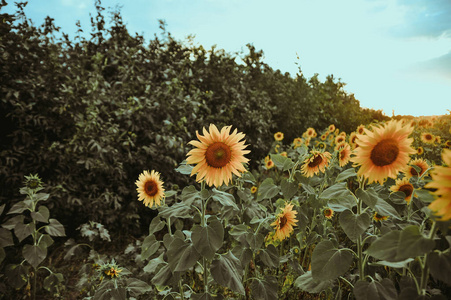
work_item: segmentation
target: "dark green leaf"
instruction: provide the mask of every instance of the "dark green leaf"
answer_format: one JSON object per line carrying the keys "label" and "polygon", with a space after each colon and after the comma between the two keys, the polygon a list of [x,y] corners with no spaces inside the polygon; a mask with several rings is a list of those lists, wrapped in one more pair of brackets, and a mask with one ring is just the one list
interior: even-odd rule
{"label": "dark green leaf", "polygon": [[306,192],[311,195],[315,195],[316,194],[316,190],[311,186],[307,184],[301,183],[301,185]]}
{"label": "dark green leaf", "polygon": [[163,229],[166,224],[166,222],[162,221],[159,216],[157,216],[153,218],[149,226],[149,235],[151,235]]}
{"label": "dark green leaf", "polygon": [[160,256],[149,261],[147,265],[143,268],[144,272],[149,273],[154,273],[157,267],[161,264],[165,263],[164,258],[163,260],[164,253],[161,253]]}
{"label": "dark green leaf", "polygon": [[172,241],[167,252],[168,262],[170,267],[173,272],[178,271],[185,271],[189,269],[195,265],[197,261],[200,257],[200,254],[196,250],[192,243],[188,243],[181,239],[177,238]]}
{"label": "dark green leaf", "polygon": [[14,232],[19,241],[20,242],[29,236],[35,231],[35,227],[34,223],[22,224],[24,223],[18,223],[14,229]]}
{"label": "dark green leaf", "polygon": [[357,197],[361,200],[368,206],[374,209],[374,208],[377,203],[379,198],[377,194],[374,190],[375,189],[370,188],[366,190],[363,190],[359,188],[360,189],[357,189],[355,193]]}
{"label": "dark green leaf", "polygon": [[395,287],[390,279],[385,278],[381,282],[375,281],[370,282],[364,281],[359,281],[355,284],[354,289],[354,294],[357,300],[378,300],[397,299],[397,293]]}
{"label": "dark green leaf", "polygon": [[445,253],[439,252],[431,252],[427,257],[427,262],[430,268],[430,273],[435,279],[440,280],[446,283],[446,284],[451,285],[451,255],[449,252]]}
{"label": "dark green leaf", "polygon": [[47,207],[46,207],[42,205],[39,208],[38,212],[31,212],[31,217],[35,220],[41,222],[48,223],[49,219],[50,213]]}
{"label": "dark green leaf", "polygon": [[30,210],[31,212],[32,208],[31,205],[28,204],[28,202],[22,201],[13,205],[7,214],[19,214],[25,211],[26,210]]}
{"label": "dark green leaf", "polygon": [[264,241],[264,237],[265,238],[262,234],[258,233],[256,236],[254,233],[248,233],[246,239],[249,244],[250,248],[251,249],[255,251],[256,250],[260,249]]}
{"label": "dark green leaf", "polygon": [[357,176],[357,173],[356,173],[354,168],[349,168],[342,172],[336,177],[335,182],[338,182],[343,181],[349,178]]}
{"label": "dark green leaf", "polygon": [[190,165],[184,164],[180,164],[178,168],[174,169],[178,172],[184,175],[191,175],[191,173],[194,167]]}
{"label": "dark green leaf", "polygon": [[168,264],[167,264],[163,266],[151,280],[152,284],[162,287],[169,285],[173,280],[177,281],[179,276],[175,276],[172,272]]}
{"label": "dark green leaf", "polygon": [[339,220],[340,224],[344,231],[351,241],[356,242],[359,236],[364,233],[371,223],[371,217],[366,213],[359,215],[354,214],[351,210],[346,210],[340,213]]}
{"label": "dark green leaf", "polygon": [[191,215],[189,214],[190,208],[190,206],[184,202],[178,202],[180,203],[176,203],[169,207],[160,207],[159,210],[160,211],[159,215],[164,218],[167,219],[170,217],[175,219],[178,218],[191,218]]}
{"label": "dark green leaf", "polygon": [[6,254],[3,248],[0,248],[0,264],[2,263],[6,256]]}
{"label": "dark green leaf", "polygon": [[214,188],[213,187],[212,194],[212,199],[219,202],[220,203],[224,206],[228,206],[232,207],[236,210],[238,211],[239,209],[235,202],[235,198],[230,194],[226,192],[220,191]]}
{"label": "dark green leaf", "polygon": [[353,207],[357,205],[356,199],[351,195],[347,195],[349,196],[338,198],[340,199],[332,199],[328,200],[328,207],[332,209],[337,212],[341,212],[348,209],[348,210],[352,210]]}
{"label": "dark green leaf", "polygon": [[156,240],[155,236],[153,235],[148,235],[144,240],[142,245],[141,258],[143,260],[145,260],[155,253],[158,250],[160,246],[160,242]]}
{"label": "dark green leaf", "polygon": [[346,182],[341,182],[333,185],[324,190],[320,195],[319,198],[324,199],[338,199],[343,197],[347,197],[352,193],[347,189]]}
{"label": "dark green leaf", "polygon": [[196,188],[192,185],[191,185],[184,188],[180,196],[180,199],[188,206],[189,206],[196,200],[201,199],[200,191],[196,190]]}
{"label": "dark green leaf", "polygon": [[424,203],[430,203],[435,200],[435,198],[433,194],[428,190],[424,189],[419,189],[414,191],[420,201]]}
{"label": "dark green leaf", "polygon": [[313,279],[311,271],[309,271],[300,276],[295,280],[294,285],[298,288],[309,293],[319,293],[331,287],[332,285],[332,280],[315,280]]}
{"label": "dark green leaf", "polygon": [[272,178],[266,178],[261,184],[257,192],[257,201],[260,201],[266,199],[270,199],[279,194],[280,188],[276,185],[275,185]]}
{"label": "dark green leaf", "polygon": [[212,276],[216,282],[223,286],[227,287],[236,292],[240,294],[244,295],[245,293],[244,287],[242,283],[243,270],[240,262],[230,251],[226,253],[228,254],[220,255],[219,259],[212,260],[211,268],[211,272]]}
{"label": "dark green leaf", "polygon": [[145,282],[141,280],[134,278],[127,278],[126,281],[126,289],[132,297],[138,297],[138,296],[151,290],[153,288]]}
{"label": "dark green leaf", "polygon": [[275,166],[283,171],[289,170],[290,169],[294,166],[294,162],[289,158],[278,154],[271,154],[271,160],[274,162]]}
{"label": "dark green leaf", "polygon": [[269,244],[266,249],[264,249],[260,250],[259,256],[263,263],[268,266],[277,268],[279,265],[279,254],[276,248],[273,244]]}
{"label": "dark green leaf", "polygon": [[291,199],[296,193],[298,189],[298,184],[297,184],[294,182],[290,182],[286,179],[283,179],[281,182],[281,189],[285,199]]}
{"label": "dark green leaf", "polygon": [[3,248],[5,247],[14,245],[13,237],[11,231],[4,228],[0,228],[0,247]]}
{"label": "dark green leaf", "polygon": [[24,215],[17,215],[5,221],[1,226],[6,229],[11,230],[13,230],[16,226],[17,224],[22,223],[23,225],[25,217]]}
{"label": "dark green leaf", "polygon": [[205,227],[199,226],[194,227],[192,234],[192,239],[194,246],[199,253],[203,256],[211,260],[214,256],[217,250],[222,246],[224,237],[224,230],[221,222],[215,219]]}
{"label": "dark green leaf", "polygon": [[51,274],[47,276],[44,280],[44,288],[49,291],[52,292],[57,291],[57,288],[59,284],[63,282],[64,279],[63,274],[59,273],[51,273]]}
{"label": "dark green leaf", "polygon": [[36,245],[31,245],[27,244],[23,246],[22,254],[26,261],[36,269],[41,262],[46,258],[47,254],[47,248],[45,247],[40,246]]}
{"label": "dark green leaf", "polygon": [[24,264],[20,264],[18,265],[8,265],[6,269],[7,269],[5,273],[8,282],[11,287],[18,289],[22,287],[27,283],[28,271],[28,267],[24,266]]}
{"label": "dark green leaf", "polygon": [[396,268],[407,268],[409,263],[413,261],[412,257],[407,259],[399,262],[393,262],[383,261],[383,260],[368,264],[370,265],[387,266],[387,267]]}
{"label": "dark green leaf", "polygon": [[346,249],[337,249],[332,242],[328,240],[324,240],[317,245],[314,250],[312,254],[312,275],[315,280],[319,280],[323,281],[336,279],[339,276],[344,274],[350,267],[352,263],[353,257],[352,253]]}
{"label": "dark green leaf", "polygon": [[270,300],[277,299],[278,297],[278,283],[276,278],[272,276],[266,276],[264,277],[266,278],[262,279],[255,278],[252,280],[251,287],[253,299],[260,300]]}
{"label": "dark green leaf", "polygon": [[54,219],[49,219],[49,225],[45,226],[45,231],[52,236],[62,237],[65,236],[65,231],[64,227],[58,220]]}

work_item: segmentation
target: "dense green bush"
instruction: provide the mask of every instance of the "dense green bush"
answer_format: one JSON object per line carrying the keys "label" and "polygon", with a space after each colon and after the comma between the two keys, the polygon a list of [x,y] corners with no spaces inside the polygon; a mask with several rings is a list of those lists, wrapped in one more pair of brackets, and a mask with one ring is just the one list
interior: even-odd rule
{"label": "dense green bush", "polygon": [[[184,184],[187,180],[174,170],[184,159],[188,149],[187,142],[195,138],[195,132],[212,123],[219,126],[232,125],[246,134],[250,148],[251,168],[267,153],[276,131],[284,132],[287,141],[299,136],[307,127],[324,128],[331,123],[348,132],[354,130],[358,125],[385,118],[380,111],[361,109],[357,100],[342,89],[344,84],[330,76],[323,83],[315,76],[308,80],[300,73],[294,77],[273,69],[263,62],[263,52],[248,44],[248,53],[238,57],[214,47],[208,50],[194,44],[192,40],[180,41],[174,39],[161,22],[161,33],[146,45],[142,36],[131,36],[117,11],[111,12],[111,25],[107,27],[100,1],[96,1],[97,14],[92,19],[91,38],[87,39],[79,31],[73,40],[59,30],[49,16],[41,26],[37,27],[24,15],[23,4],[18,4],[17,15],[1,13],[0,99],[0,138],[2,142],[0,172],[0,204],[12,205],[20,199],[17,191],[25,174],[38,173],[48,185],[47,189],[52,195],[48,206],[60,221],[66,225],[69,237],[79,225],[88,221],[100,222],[113,231],[127,233],[141,233],[140,224],[147,224],[150,216],[138,212],[134,182],[143,169],[154,169],[162,173],[168,189],[173,184]],[[140,217],[147,219],[140,223]]]}

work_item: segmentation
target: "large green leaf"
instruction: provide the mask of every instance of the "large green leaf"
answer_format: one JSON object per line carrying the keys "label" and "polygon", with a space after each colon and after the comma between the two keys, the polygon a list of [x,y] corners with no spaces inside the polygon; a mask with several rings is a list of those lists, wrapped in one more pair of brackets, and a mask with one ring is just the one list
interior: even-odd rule
{"label": "large green leaf", "polygon": [[149,235],[151,235],[163,229],[166,224],[166,222],[161,220],[159,216],[155,216],[150,223],[149,228]]}
{"label": "large green leaf", "polygon": [[155,276],[152,277],[151,282],[153,284],[160,287],[168,286],[169,285],[173,282],[177,282],[179,277],[180,277],[180,273],[173,273],[170,268],[168,264],[167,264],[160,268],[160,269]]}
{"label": "large green leaf", "polygon": [[31,212],[31,214],[30,214],[33,219],[40,222],[48,223],[49,221],[50,212],[46,206],[41,205],[39,208],[40,209],[36,212]]}
{"label": "large green leaf", "polygon": [[260,300],[270,300],[277,299],[278,297],[278,283],[276,278],[268,275],[263,279],[254,278],[252,281],[251,286],[252,293],[253,299]]}
{"label": "large green leaf", "polygon": [[260,258],[265,265],[269,267],[273,267],[277,268],[279,265],[280,260],[279,258],[279,254],[276,248],[273,244],[269,244],[266,249],[264,249],[260,250],[259,254],[258,254]]}
{"label": "large green leaf", "polygon": [[192,185],[191,185],[184,188],[180,196],[181,201],[187,205],[191,205],[195,200],[197,200],[201,199],[200,191],[199,191]]}
{"label": "large green leaf", "polygon": [[356,196],[361,200],[367,205],[372,208],[381,215],[386,216],[390,216],[397,219],[400,219],[398,212],[385,200],[381,198],[373,188],[370,188],[366,190],[359,189],[356,190]]}
{"label": "large green leaf", "polygon": [[172,242],[167,252],[168,262],[170,267],[173,272],[178,271],[185,271],[194,266],[199,258],[200,258],[200,254],[196,250],[192,243],[185,242],[185,241],[179,238],[175,238]]}
{"label": "large green leaf", "polygon": [[186,202],[178,202],[180,203],[176,203],[169,207],[160,207],[159,210],[159,215],[164,218],[167,219],[170,217],[175,219],[178,218],[189,218],[193,217],[189,214],[190,209],[191,209],[190,205],[186,204]]}
{"label": "large green leaf", "polygon": [[145,282],[141,280],[134,278],[127,278],[126,281],[126,289],[132,297],[137,297],[142,294],[151,290],[153,288]]}
{"label": "large green leaf", "polygon": [[298,189],[298,184],[295,182],[290,182],[286,179],[283,179],[281,182],[281,190],[283,194],[285,199],[291,199],[296,193]]}
{"label": "large green leaf", "polygon": [[214,279],[217,283],[221,285],[229,288],[234,291],[243,295],[245,294],[244,287],[242,283],[243,270],[241,266],[241,263],[230,251],[225,254],[219,256],[219,259],[212,260],[211,269],[211,274]]}
{"label": "large green leaf", "polygon": [[29,210],[32,211],[32,206],[30,203],[30,202],[21,201],[13,205],[7,214],[19,214],[25,211],[25,210]]}
{"label": "large green leaf", "polygon": [[160,256],[150,260],[146,266],[144,267],[143,271],[147,273],[154,273],[159,265],[165,263],[166,263],[163,258],[163,257],[165,253],[161,253]]}
{"label": "large green leaf", "polygon": [[213,188],[211,197],[212,197],[213,200],[217,201],[223,205],[224,206],[228,206],[232,207],[236,210],[238,211],[239,209],[235,202],[235,198],[230,194],[226,192],[220,191],[214,188]]}
{"label": "large green leaf", "polygon": [[1,248],[14,245],[13,237],[11,231],[4,228],[0,228],[0,246]]}
{"label": "large green leaf", "polygon": [[286,171],[290,169],[294,166],[294,162],[289,158],[288,157],[277,154],[271,154],[271,160],[274,162],[275,166],[283,171]]}
{"label": "large green leaf", "polygon": [[433,240],[423,237],[419,230],[418,226],[412,225],[405,228],[401,231],[397,230],[388,232],[374,241],[366,251],[366,253],[378,259],[390,262],[398,262],[406,260],[408,258],[414,258],[430,252],[434,248],[435,244]]}
{"label": "large green leaf", "polygon": [[353,257],[352,253],[347,249],[337,249],[332,242],[328,240],[324,240],[317,245],[314,250],[312,254],[312,275],[315,280],[325,281],[328,280],[334,280],[339,276],[344,274],[350,267],[352,263]]}
{"label": "large green leaf", "polygon": [[266,178],[261,184],[257,192],[257,201],[260,201],[266,199],[270,199],[278,195],[280,190],[278,186],[274,184],[274,182],[272,178]]}
{"label": "large green leaf", "polygon": [[215,219],[204,227],[200,226],[195,226],[192,232],[192,237],[193,244],[197,251],[203,256],[211,260],[214,256],[217,250],[222,246],[224,237],[224,230],[221,222]]}
{"label": "large green leaf", "polygon": [[342,212],[346,210],[352,210],[353,207],[357,205],[356,199],[350,193],[350,195],[336,199],[329,199],[328,202],[328,207],[332,209],[337,212]]}
{"label": "large green leaf", "polygon": [[356,173],[354,168],[349,168],[342,172],[336,177],[335,182],[338,182],[343,181],[349,178],[357,176],[357,173]]}
{"label": "large green leaf", "polygon": [[339,220],[340,224],[344,231],[351,241],[356,242],[359,236],[364,233],[371,223],[371,219],[369,215],[365,213],[358,215],[349,210],[346,210],[340,213]]}
{"label": "large green leaf", "polygon": [[340,182],[331,186],[326,189],[320,194],[319,198],[324,199],[337,199],[351,195],[351,192],[347,189],[346,182]]}
{"label": "large green leaf", "polygon": [[34,223],[22,224],[24,223],[19,223],[15,226],[14,231],[14,232],[19,241],[20,242],[29,236],[35,231],[35,227]]}
{"label": "large green leaf", "polygon": [[46,258],[47,254],[47,248],[42,246],[25,244],[22,250],[22,252],[23,256],[27,262],[31,265],[36,269],[41,262]]}
{"label": "large green leaf", "polygon": [[295,280],[294,285],[298,288],[309,293],[319,293],[331,287],[333,282],[332,280],[315,280],[312,275],[312,271],[309,271],[300,276]]}
{"label": "large green leaf", "polygon": [[144,240],[141,249],[141,259],[144,260],[148,258],[155,253],[159,249],[160,245],[160,241],[157,241],[154,235],[148,235]]}
{"label": "large green leaf", "polygon": [[65,236],[65,231],[64,227],[58,220],[54,219],[49,219],[49,223],[46,227],[45,225],[45,231],[52,236],[57,236],[61,237]]}
{"label": "large green leaf", "polygon": [[397,294],[396,289],[393,283],[390,279],[386,278],[380,282],[376,281],[369,282],[361,280],[356,283],[354,287],[354,294],[357,300],[378,300],[397,299]]}
{"label": "large green leaf", "polygon": [[449,252],[445,253],[441,252],[431,252],[427,257],[427,262],[430,268],[430,272],[432,276],[436,279],[440,280],[451,286],[451,255]]}

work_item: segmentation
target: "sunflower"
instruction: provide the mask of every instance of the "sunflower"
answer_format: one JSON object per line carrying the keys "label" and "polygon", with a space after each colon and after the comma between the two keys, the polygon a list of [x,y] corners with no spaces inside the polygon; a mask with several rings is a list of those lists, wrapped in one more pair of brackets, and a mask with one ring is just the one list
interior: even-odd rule
{"label": "sunflower", "polygon": [[349,143],[352,149],[354,149],[359,146],[356,143],[357,136],[356,132],[352,132],[349,136],[348,141],[349,139]]}
{"label": "sunflower", "polygon": [[278,214],[275,221],[271,225],[276,230],[274,238],[281,241],[288,237],[293,231],[293,226],[297,226],[295,223],[299,222],[296,218],[297,211],[293,211],[293,205],[287,203],[284,208],[282,212]]}
{"label": "sunflower", "polygon": [[435,136],[435,143],[440,144],[441,144],[441,137],[439,136]]}
{"label": "sunflower", "polygon": [[356,130],[357,134],[361,134],[359,135],[365,134],[365,126],[363,125],[359,125]]}
{"label": "sunflower", "polygon": [[319,149],[325,149],[327,145],[323,142],[317,142],[316,147]]}
{"label": "sunflower", "polygon": [[267,161],[265,161],[265,166],[267,170],[268,168],[268,170],[272,168],[273,166],[274,168],[274,162],[270,159]]}
{"label": "sunflower", "polygon": [[328,130],[330,132],[334,132],[335,130],[336,129],[334,124],[330,124],[332,125],[329,125]]}
{"label": "sunflower", "polygon": [[323,134],[322,134],[320,138],[320,139],[324,141],[325,140],[326,140],[328,135],[327,132]]}
{"label": "sunflower", "polygon": [[[418,176],[419,177],[423,175],[424,173],[429,167],[428,163],[423,159],[422,158],[418,158],[413,160],[412,160],[406,168],[404,172],[407,178],[410,178],[414,176]],[[420,170],[419,172],[412,166],[415,166],[419,168]]]}
{"label": "sunflower", "polygon": [[425,132],[421,134],[421,141],[425,143],[432,144],[434,143],[435,139],[435,138],[432,134],[428,132]]}
{"label": "sunflower", "polygon": [[379,214],[380,213],[375,212],[373,216],[373,220],[380,222],[380,221],[384,221],[388,219],[388,216],[384,216]]}
{"label": "sunflower", "polygon": [[323,211],[324,216],[328,219],[332,219],[333,215],[334,215],[334,211],[330,208],[325,208]]}
{"label": "sunflower", "polygon": [[318,174],[320,172],[324,172],[326,167],[328,166],[331,156],[332,155],[328,152],[321,152],[317,150],[312,150],[309,158],[305,159],[301,168],[302,172],[303,175],[307,177],[313,177],[314,174]]}
{"label": "sunflower", "polygon": [[284,137],[284,134],[282,132],[278,132],[274,134],[274,139],[277,141],[282,141]]}
{"label": "sunflower", "polygon": [[231,126],[226,126],[222,128],[220,132],[215,125],[211,124],[209,128],[209,132],[203,127],[203,136],[196,131],[198,140],[193,140],[188,143],[196,147],[196,148],[189,151],[187,155],[187,164],[196,164],[191,172],[191,176],[197,173],[196,179],[197,183],[203,180],[210,186],[220,187],[223,183],[228,184],[232,178],[232,173],[241,178],[241,172],[247,171],[242,164],[250,161],[243,156],[251,151],[244,150],[247,146],[244,141],[239,142],[246,136],[242,133],[237,133],[237,128],[230,135]]}
{"label": "sunflower", "polygon": [[283,152],[281,152],[280,155],[284,157],[287,157],[287,152],[285,151]]}
{"label": "sunflower", "polygon": [[112,278],[117,277],[115,278],[119,277],[119,273],[123,272],[121,271],[123,270],[116,267],[112,266],[112,267],[104,271],[104,272],[106,275],[111,277]]}
{"label": "sunflower", "polygon": [[252,186],[250,190],[252,194],[256,193],[258,189],[256,186]]}
{"label": "sunflower", "polygon": [[335,139],[335,143],[338,144],[339,144],[345,141],[346,137],[345,139],[345,136],[344,136],[340,134],[341,135],[338,135]]}
{"label": "sunflower", "polygon": [[340,143],[335,146],[334,149],[335,151],[339,151],[344,148],[347,143],[343,141],[343,142]]}
{"label": "sunflower", "polygon": [[416,154],[418,155],[422,155],[424,152],[423,146],[422,148],[421,146],[416,149]]}
{"label": "sunflower", "polygon": [[445,147],[447,148],[451,148],[451,140],[447,140],[444,144]]}
{"label": "sunflower", "polygon": [[368,183],[377,182],[381,184],[387,177],[396,178],[399,171],[403,170],[409,161],[409,155],[416,152],[411,146],[414,138],[407,138],[412,132],[413,128],[409,126],[403,127],[399,121],[392,120],[381,126],[374,126],[372,131],[365,129],[366,135],[357,135],[357,144],[360,146],[354,150],[354,156],[350,159],[354,163],[354,167],[360,166],[357,174],[368,179]]}
{"label": "sunflower", "polygon": [[307,137],[314,137],[316,136],[316,132],[314,128],[311,127],[307,129],[305,133]]}
{"label": "sunflower", "polygon": [[338,153],[339,162],[339,166],[341,167],[345,167],[343,166],[347,165],[350,160],[351,156],[351,148],[349,144],[347,143],[343,143],[343,147],[340,148]]}
{"label": "sunflower", "polygon": [[404,178],[396,180],[395,185],[391,186],[390,189],[390,190],[394,192],[398,192],[399,191],[404,192],[405,196],[404,200],[409,204],[412,198],[414,189],[413,185],[410,183],[408,178],[406,177],[404,177]]}
{"label": "sunflower", "polygon": [[302,146],[303,142],[302,138],[298,137],[294,139],[293,142],[294,149],[296,149],[298,147]]}
{"label": "sunflower", "polygon": [[160,173],[153,170],[149,173],[150,172],[146,170],[140,174],[138,180],[134,183],[137,185],[138,199],[139,201],[143,201],[144,205],[148,207],[152,207],[155,202],[155,206],[160,206],[161,200],[165,198],[164,188],[163,187],[163,181],[160,180]]}
{"label": "sunflower", "polygon": [[431,173],[432,181],[425,185],[426,188],[433,188],[437,190],[433,193],[439,197],[431,203],[428,208],[432,210],[434,214],[438,217],[440,221],[446,221],[451,219],[451,150],[447,149],[443,149],[442,156],[443,163],[448,166],[436,166]]}

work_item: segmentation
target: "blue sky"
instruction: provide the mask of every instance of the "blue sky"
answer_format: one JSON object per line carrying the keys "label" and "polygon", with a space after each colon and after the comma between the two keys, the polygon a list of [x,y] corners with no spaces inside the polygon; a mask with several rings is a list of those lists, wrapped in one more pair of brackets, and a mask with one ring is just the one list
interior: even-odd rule
{"label": "blue sky", "polygon": [[[183,40],[189,35],[195,35],[195,42],[208,48],[214,45],[231,53],[245,51],[247,42],[253,44],[257,50],[263,50],[265,62],[275,69],[295,75],[298,71],[298,62],[307,79],[317,73],[322,80],[330,74],[344,82],[346,92],[353,93],[363,107],[383,110],[390,117],[393,109],[396,114],[420,116],[446,114],[451,108],[451,0],[284,0],[278,1],[252,0],[103,0],[102,4],[105,8],[120,6],[122,16],[130,32],[142,34],[148,40],[159,33],[158,19],[166,20],[168,30],[177,40]],[[87,34],[90,30],[90,14],[95,15],[94,0],[30,0],[25,12],[35,25],[41,25],[47,14],[55,19],[55,23],[66,33],[73,37],[76,31],[75,23],[79,19]],[[14,11],[13,1],[6,1],[10,4],[2,10],[10,12]]]}

